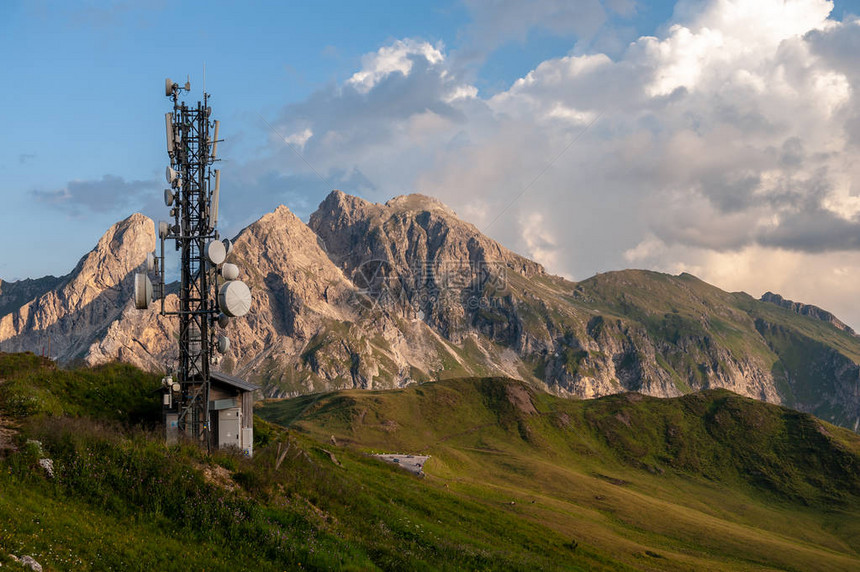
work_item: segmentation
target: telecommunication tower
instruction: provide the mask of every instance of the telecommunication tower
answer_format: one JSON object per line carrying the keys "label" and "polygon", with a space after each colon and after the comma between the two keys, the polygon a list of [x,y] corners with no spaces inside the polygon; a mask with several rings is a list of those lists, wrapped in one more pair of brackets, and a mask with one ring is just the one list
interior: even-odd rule
{"label": "telecommunication tower", "polygon": [[[173,110],[165,114],[166,139],[169,164],[166,169],[168,188],[164,190],[164,200],[173,222],[159,221],[160,252],[147,255],[146,272],[135,275],[135,304],[138,309],[148,309],[153,299],[161,301],[161,315],[178,316],[178,366],[175,371],[175,379],[169,374],[163,379],[165,416],[168,421],[168,440],[171,439],[171,422],[176,436],[183,435],[209,447],[214,445],[210,418],[211,362],[215,349],[223,353],[229,349],[229,339],[216,331],[227,326],[230,317],[241,317],[250,310],[251,296],[248,286],[240,280],[238,266],[224,262],[232,247],[230,240],[221,240],[217,228],[220,187],[220,170],[212,168],[217,161],[219,121],[210,119],[209,94],[203,93],[203,101],[191,107],[179,99],[181,90],[190,91],[190,81],[181,86],[168,78],[165,83],[165,96],[172,98]],[[165,240],[173,240],[180,255],[180,277],[177,308],[169,311],[165,306]],[[154,286],[147,273],[155,273],[157,282]]]}

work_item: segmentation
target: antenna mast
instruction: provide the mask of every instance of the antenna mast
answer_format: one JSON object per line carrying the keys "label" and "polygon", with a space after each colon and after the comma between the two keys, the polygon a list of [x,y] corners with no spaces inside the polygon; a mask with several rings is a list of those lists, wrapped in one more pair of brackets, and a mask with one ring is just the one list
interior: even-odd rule
{"label": "antenna mast", "polygon": [[[248,312],[251,298],[248,286],[238,280],[238,267],[223,263],[232,246],[229,240],[222,241],[216,229],[220,174],[213,166],[216,161],[219,122],[210,120],[209,94],[203,92],[203,101],[191,106],[179,101],[179,91],[190,91],[190,80],[183,87],[167,78],[165,85],[165,95],[173,100],[173,111],[165,114],[167,149],[170,161],[165,173],[170,188],[164,190],[164,199],[173,220],[173,224],[163,221],[158,222],[161,256],[154,253],[147,258],[147,270],[157,272],[158,282],[155,289],[146,273],[137,274],[135,282],[135,298],[138,309],[148,308],[154,293],[161,301],[161,314],[179,316],[179,362],[175,382],[169,375],[164,378],[166,415],[174,411],[178,433],[209,447],[213,444],[210,417],[211,361],[215,349],[227,351],[230,341],[224,336],[215,337],[216,324],[225,327],[229,317],[239,317]],[[165,307],[165,240],[173,240],[181,258],[178,311],[167,311]],[[214,138],[210,136],[210,129],[214,130]]]}

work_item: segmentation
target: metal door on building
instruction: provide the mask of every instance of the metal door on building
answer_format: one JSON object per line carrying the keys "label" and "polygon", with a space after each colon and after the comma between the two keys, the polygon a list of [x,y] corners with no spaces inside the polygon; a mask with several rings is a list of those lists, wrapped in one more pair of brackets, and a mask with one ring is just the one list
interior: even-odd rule
{"label": "metal door on building", "polygon": [[240,407],[218,410],[218,444],[219,448],[223,448],[232,446],[241,447],[241,433],[240,429],[241,425]]}

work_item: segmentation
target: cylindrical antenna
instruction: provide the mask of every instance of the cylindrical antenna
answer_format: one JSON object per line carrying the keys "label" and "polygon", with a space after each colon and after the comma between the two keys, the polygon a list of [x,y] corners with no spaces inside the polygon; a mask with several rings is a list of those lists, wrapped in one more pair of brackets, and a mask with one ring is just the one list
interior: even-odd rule
{"label": "cylindrical antenna", "polygon": [[[215,176],[215,187],[212,196],[210,216],[210,228],[213,229],[217,226],[218,212],[220,188],[220,170],[214,170]],[[217,121],[216,123],[216,133],[217,131]]]}
{"label": "cylindrical antenna", "polygon": [[215,159],[217,150],[218,138],[219,129],[220,121],[216,120],[214,123],[214,135],[212,143],[212,148],[210,156],[213,159]]}
{"label": "cylindrical antenna", "polygon": [[174,156],[174,133],[172,117],[172,113],[167,112],[165,115],[166,128],[167,148],[168,153],[171,158]]}

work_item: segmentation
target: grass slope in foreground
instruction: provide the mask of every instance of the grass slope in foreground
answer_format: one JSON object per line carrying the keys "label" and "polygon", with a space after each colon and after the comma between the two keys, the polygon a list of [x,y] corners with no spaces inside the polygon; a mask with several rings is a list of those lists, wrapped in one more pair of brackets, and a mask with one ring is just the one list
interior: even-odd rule
{"label": "grass slope in foreground", "polygon": [[[47,570],[230,570],[339,569],[352,570],[479,569],[624,569],[608,552],[596,551],[493,504],[449,493],[355,450],[323,443],[258,419],[256,455],[252,460],[227,452],[207,454],[194,446],[167,447],[151,424],[157,417],[156,378],[125,365],[65,371],[34,355],[0,355],[0,425],[18,433],[4,440],[0,463],[0,565],[14,569],[10,555],[33,555]],[[38,463],[43,456],[53,459],[55,476],[50,479]]]}
{"label": "grass slope in foreground", "polygon": [[[0,355],[0,426],[16,431],[0,454],[0,564],[14,570],[8,554],[31,554],[48,570],[184,570],[385,569],[614,570],[637,569],[852,569],[858,566],[858,437],[810,417],[720,392],[662,401],[628,395],[587,402],[557,400],[505,379],[458,380],[383,393],[344,392],[269,404],[261,415],[293,426],[289,430],[257,418],[256,456],[251,460],[226,452],[208,454],[193,446],[166,447],[152,423],[157,417],[156,378],[124,365],[64,371],[33,355]],[[372,449],[430,452],[427,478],[421,479],[366,455]],[[54,460],[55,477],[49,479],[37,463],[43,455]]]}
{"label": "grass slope in foreground", "polygon": [[[603,558],[605,567],[678,570],[701,569],[742,570],[843,570],[860,569],[860,436],[802,413],[744,398],[720,389],[664,400],[629,393],[588,401],[570,401],[537,392],[519,382],[503,379],[469,379],[427,384],[386,392],[346,391],[269,403],[259,413],[263,418],[292,427],[320,444],[332,438],[346,450],[431,454],[421,486],[431,507],[440,502],[459,519],[458,502],[482,506],[486,519],[463,521],[458,528],[480,527],[499,535],[496,546],[514,553],[554,552],[549,567],[594,566],[579,558],[585,554]],[[423,527],[430,522],[419,513],[414,516]],[[515,518],[515,533],[507,531],[511,517]]]}

